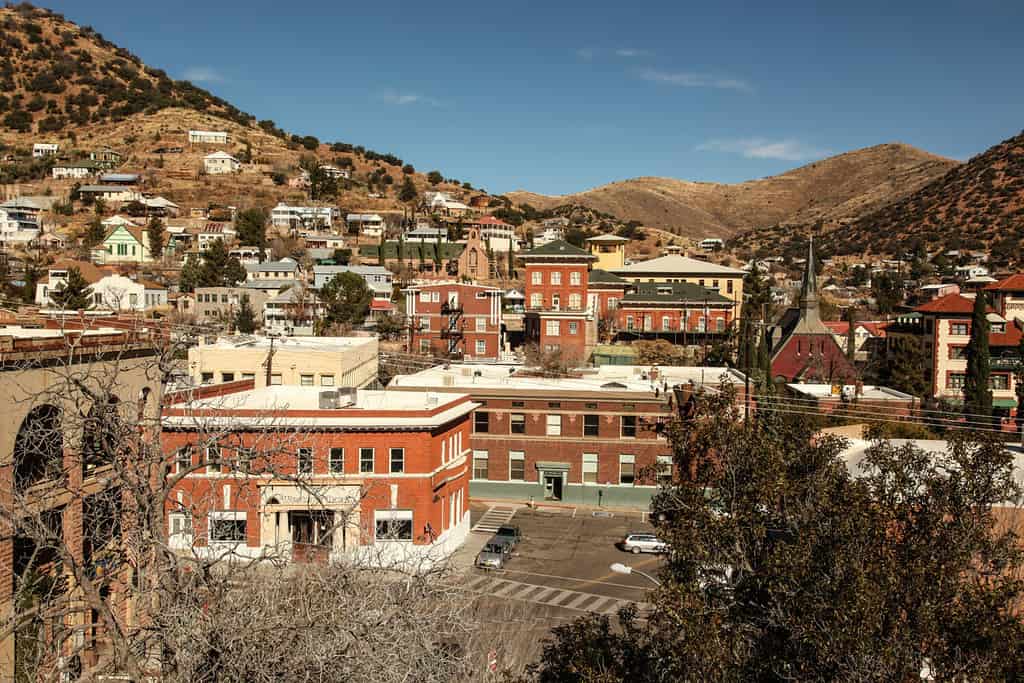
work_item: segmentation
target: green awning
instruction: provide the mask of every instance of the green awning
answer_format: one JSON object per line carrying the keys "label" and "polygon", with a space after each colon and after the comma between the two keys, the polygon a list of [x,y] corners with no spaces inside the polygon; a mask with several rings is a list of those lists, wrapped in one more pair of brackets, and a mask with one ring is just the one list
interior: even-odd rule
{"label": "green awning", "polygon": [[1006,408],[1011,409],[1017,407],[1017,400],[1010,398],[998,398],[993,400],[993,407],[1000,408]]}

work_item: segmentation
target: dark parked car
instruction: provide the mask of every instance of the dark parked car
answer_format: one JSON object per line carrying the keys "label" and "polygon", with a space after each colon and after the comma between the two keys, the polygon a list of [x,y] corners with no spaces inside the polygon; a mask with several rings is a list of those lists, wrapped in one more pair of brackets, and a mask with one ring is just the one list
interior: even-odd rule
{"label": "dark parked car", "polygon": [[495,537],[509,543],[513,548],[518,545],[522,537],[518,526],[505,525],[498,528],[495,534]]}

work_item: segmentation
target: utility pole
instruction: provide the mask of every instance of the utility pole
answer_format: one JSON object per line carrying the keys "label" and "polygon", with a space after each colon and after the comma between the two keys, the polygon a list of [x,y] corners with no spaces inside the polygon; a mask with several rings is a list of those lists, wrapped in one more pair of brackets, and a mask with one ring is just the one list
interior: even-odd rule
{"label": "utility pole", "polygon": [[270,336],[270,348],[266,360],[263,362],[266,367],[265,383],[266,387],[271,385],[272,367],[272,360],[275,352],[274,349],[275,336]]}

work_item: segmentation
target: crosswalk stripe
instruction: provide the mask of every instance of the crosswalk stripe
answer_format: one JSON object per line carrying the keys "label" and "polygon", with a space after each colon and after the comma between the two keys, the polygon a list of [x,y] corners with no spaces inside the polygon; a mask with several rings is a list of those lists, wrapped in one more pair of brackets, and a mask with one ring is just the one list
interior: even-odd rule
{"label": "crosswalk stripe", "polygon": [[491,581],[491,578],[487,576],[479,576],[470,581],[466,586],[469,590],[476,590],[485,584]]}
{"label": "crosswalk stripe", "polygon": [[520,587],[520,584],[513,582],[506,582],[505,585],[499,587],[491,592],[492,595],[497,596],[502,596],[506,591],[510,592]]}
{"label": "crosswalk stripe", "polygon": [[617,612],[619,608],[623,606],[628,603],[623,601],[614,600],[610,606],[602,611],[602,613],[607,614],[611,614]]}
{"label": "crosswalk stripe", "polygon": [[592,600],[596,596],[590,595],[592,594],[581,593],[571,602],[563,606],[572,609],[580,609],[582,605]]}

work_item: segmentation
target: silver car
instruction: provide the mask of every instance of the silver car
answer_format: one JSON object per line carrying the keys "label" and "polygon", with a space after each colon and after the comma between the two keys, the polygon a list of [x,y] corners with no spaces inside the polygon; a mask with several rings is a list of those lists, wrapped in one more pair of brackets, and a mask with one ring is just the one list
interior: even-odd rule
{"label": "silver car", "polygon": [[480,568],[487,569],[502,569],[504,565],[506,557],[505,549],[502,545],[494,543],[487,543],[478,554],[475,561],[475,565]]}
{"label": "silver car", "polygon": [[633,532],[627,534],[619,544],[622,550],[636,554],[643,552],[654,553],[661,553],[667,551],[667,545],[652,533],[646,532]]}

